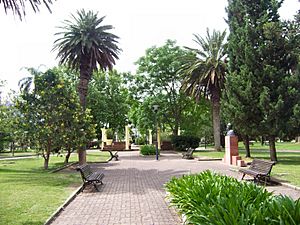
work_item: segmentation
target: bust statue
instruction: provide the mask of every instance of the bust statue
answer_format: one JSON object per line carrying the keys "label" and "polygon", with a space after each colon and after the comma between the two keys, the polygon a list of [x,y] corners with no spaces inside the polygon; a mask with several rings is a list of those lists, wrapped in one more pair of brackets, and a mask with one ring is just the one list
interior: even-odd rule
{"label": "bust statue", "polygon": [[232,124],[230,123],[228,123],[226,129],[227,131],[226,136],[235,136],[235,134],[232,128]]}

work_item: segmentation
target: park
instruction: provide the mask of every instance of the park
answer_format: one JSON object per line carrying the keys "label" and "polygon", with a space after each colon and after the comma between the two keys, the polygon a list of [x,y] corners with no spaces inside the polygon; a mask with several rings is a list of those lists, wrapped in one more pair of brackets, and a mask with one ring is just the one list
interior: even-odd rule
{"label": "park", "polygon": [[[227,29],[220,31],[208,26],[205,33],[191,36],[194,46],[181,46],[172,36],[163,43],[147,47],[144,53],[135,60],[136,71],[124,72],[117,69],[116,64],[126,49],[121,49],[122,36],[118,36],[108,18],[95,10],[78,9],[56,27],[51,51],[56,55],[57,65],[49,68],[34,67],[21,68],[27,74],[18,81],[18,90],[3,94],[7,84],[1,77],[0,85],[0,225],[100,225],[126,225],[143,224],[147,225],[212,224],[300,224],[300,10],[288,20],[281,19],[279,11],[283,1],[260,0],[254,1],[228,0],[225,8]],[[40,16],[38,12],[44,8],[51,15],[59,1],[22,1],[7,0],[0,1],[5,17],[13,16],[22,24],[26,19],[28,11],[33,10],[35,19]]]}

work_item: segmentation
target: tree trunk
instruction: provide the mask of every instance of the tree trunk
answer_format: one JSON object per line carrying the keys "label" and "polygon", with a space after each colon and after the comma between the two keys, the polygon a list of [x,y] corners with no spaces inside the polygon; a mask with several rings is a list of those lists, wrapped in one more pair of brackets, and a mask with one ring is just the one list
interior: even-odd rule
{"label": "tree trunk", "polygon": [[220,94],[218,90],[216,89],[212,89],[212,97],[211,101],[212,101],[213,120],[213,124],[214,142],[214,146],[215,150],[220,151],[221,151],[220,131]]}
{"label": "tree trunk", "polygon": [[[89,57],[88,54],[85,58],[84,55],[81,59],[80,66],[80,78],[78,86],[78,92],[80,100],[80,104],[81,104],[83,110],[85,111],[86,107],[86,99],[88,91],[88,86],[92,73],[91,65],[89,61]],[[86,146],[81,146],[78,150],[78,155],[79,165],[82,165],[86,163]]]}
{"label": "tree trunk", "polygon": [[12,141],[10,146],[12,155],[14,157],[15,148],[15,144],[14,141]]}
{"label": "tree trunk", "polygon": [[262,147],[265,143],[265,139],[264,136],[261,136],[261,145]]}
{"label": "tree trunk", "polygon": [[249,136],[248,135],[244,135],[243,138],[243,142],[245,147],[246,153],[246,157],[248,157],[246,158],[251,157],[250,151]]}
{"label": "tree trunk", "polygon": [[50,155],[51,154],[48,155],[47,153],[47,155],[44,159],[44,169],[47,170],[48,168],[49,161]]}
{"label": "tree trunk", "polygon": [[88,91],[88,88],[89,80],[85,78],[81,78],[81,76],[79,81],[78,88],[78,92],[80,100],[80,103],[84,111],[86,108],[86,99]]}
{"label": "tree trunk", "polygon": [[269,143],[270,157],[271,161],[273,161],[277,162],[277,157],[275,143],[275,138],[274,136],[270,136],[269,139]]}
{"label": "tree trunk", "polygon": [[66,153],[64,164],[68,164],[71,153],[71,149],[68,148],[67,151],[67,155]]}
{"label": "tree trunk", "polygon": [[176,123],[172,132],[174,136],[178,136],[178,133],[179,125]]}
{"label": "tree trunk", "polygon": [[50,156],[50,151],[51,153],[50,148],[52,147],[48,146],[46,152],[46,154],[43,154],[44,162],[44,168],[45,170],[49,168],[48,167]]}

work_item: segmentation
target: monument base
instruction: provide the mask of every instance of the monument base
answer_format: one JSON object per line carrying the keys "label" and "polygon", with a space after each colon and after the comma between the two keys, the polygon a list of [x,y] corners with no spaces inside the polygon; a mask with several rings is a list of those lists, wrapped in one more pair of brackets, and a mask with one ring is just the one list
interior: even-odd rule
{"label": "monument base", "polygon": [[245,164],[245,163],[242,159],[241,161],[241,156],[239,156],[238,151],[238,137],[236,136],[226,136],[225,139],[225,155],[223,160],[221,161],[228,165],[232,165],[239,166],[239,165],[244,166]]}

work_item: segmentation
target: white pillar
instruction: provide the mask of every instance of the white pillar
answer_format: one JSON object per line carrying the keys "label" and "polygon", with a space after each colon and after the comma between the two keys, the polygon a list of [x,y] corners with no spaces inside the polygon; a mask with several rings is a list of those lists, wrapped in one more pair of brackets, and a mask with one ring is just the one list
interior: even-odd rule
{"label": "white pillar", "polygon": [[158,149],[161,149],[161,139],[160,135],[161,131],[160,132],[160,127],[157,127],[157,139]]}
{"label": "white pillar", "polygon": [[105,128],[101,128],[102,135],[102,139],[101,148],[102,150],[104,148],[104,144],[107,140],[107,129]]}
{"label": "white pillar", "polygon": [[179,125],[177,135],[180,136],[181,134],[180,126]]}
{"label": "white pillar", "polygon": [[125,127],[125,150],[129,150],[129,144],[130,146],[129,137],[129,127],[127,124]]}
{"label": "white pillar", "polygon": [[152,145],[153,144],[152,131],[153,130],[149,129],[149,144]]}

